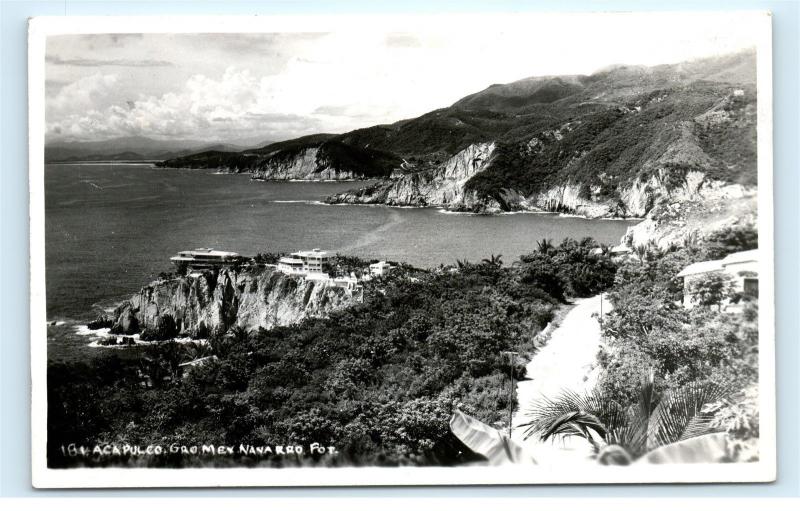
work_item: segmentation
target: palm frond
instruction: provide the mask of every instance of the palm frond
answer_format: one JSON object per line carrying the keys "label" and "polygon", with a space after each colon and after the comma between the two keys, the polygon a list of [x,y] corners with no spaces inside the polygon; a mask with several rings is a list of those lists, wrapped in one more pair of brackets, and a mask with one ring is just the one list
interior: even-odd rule
{"label": "palm frond", "polygon": [[651,450],[672,443],[692,438],[714,432],[712,425],[713,413],[703,411],[704,406],[722,399],[729,394],[729,389],[712,384],[702,383],[691,383],[665,395],[654,409],[650,419],[647,438],[647,449]]}
{"label": "palm frond", "polygon": [[655,391],[654,376],[654,372],[651,367],[647,377],[639,389],[636,413],[643,418],[649,419],[658,402],[658,398]]}
{"label": "palm frond", "polygon": [[604,426],[597,417],[589,413],[581,411],[576,411],[565,414],[553,421],[548,428],[540,433],[540,440],[545,441],[556,438],[554,436],[577,436],[582,437],[594,444],[594,441],[590,433],[590,429],[594,431],[602,437],[605,437],[606,431]]}
{"label": "palm frond", "polygon": [[[616,427],[624,422],[624,415],[620,406],[614,401],[603,396],[598,390],[583,395],[572,391],[564,391],[555,399],[544,398],[533,402],[529,406],[525,416],[531,419],[527,422],[518,426],[524,429],[524,439],[537,435],[543,440],[559,434],[564,434],[568,431],[588,437],[588,430],[593,429],[605,437],[608,427]],[[601,429],[595,426],[590,428],[586,418],[590,415]],[[567,426],[567,416],[573,421],[571,426]],[[576,432],[575,427],[579,428]]]}
{"label": "palm frond", "polygon": [[629,409],[620,423],[614,427],[609,427],[608,443],[624,447],[631,455],[636,456],[643,454],[647,449],[647,441],[650,417],[658,401],[658,397],[655,391],[654,378],[654,373],[651,368],[647,377],[642,383],[639,389],[637,402]]}

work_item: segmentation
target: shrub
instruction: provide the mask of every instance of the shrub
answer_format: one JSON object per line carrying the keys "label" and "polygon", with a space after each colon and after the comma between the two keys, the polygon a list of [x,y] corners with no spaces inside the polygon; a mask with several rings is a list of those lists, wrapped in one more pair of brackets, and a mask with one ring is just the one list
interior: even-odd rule
{"label": "shrub", "polygon": [[710,306],[720,306],[726,301],[732,298],[734,294],[734,290],[732,278],[725,273],[712,273],[690,281],[689,290],[693,300],[697,305],[709,307]]}
{"label": "shrub", "polygon": [[754,225],[731,226],[719,230],[706,237],[704,247],[704,251],[707,259],[720,259],[732,253],[748,250],[752,250],[758,248],[758,232]]}

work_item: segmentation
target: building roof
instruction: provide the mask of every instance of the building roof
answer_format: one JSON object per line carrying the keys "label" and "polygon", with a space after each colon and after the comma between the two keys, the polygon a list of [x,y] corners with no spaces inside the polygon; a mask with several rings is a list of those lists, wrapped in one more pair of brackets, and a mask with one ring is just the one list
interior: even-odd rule
{"label": "building roof", "polygon": [[307,251],[300,251],[292,253],[292,256],[304,257],[308,258],[309,257],[326,257],[330,255],[327,251],[323,251],[316,247],[315,249]]}
{"label": "building roof", "polygon": [[197,248],[197,249],[179,252],[182,256],[183,254],[196,255],[209,255],[221,257],[240,257],[240,254],[235,252],[215,250],[211,248]]}
{"label": "building roof", "polygon": [[722,260],[714,260],[710,261],[704,261],[691,264],[682,270],[676,277],[682,277],[699,274],[715,272],[723,270],[722,264]]}
{"label": "building roof", "polygon": [[390,267],[391,267],[391,265],[385,261],[378,261],[380,262],[370,264],[370,268]]}
{"label": "building roof", "polygon": [[758,262],[758,249],[745,251],[733,253],[720,260],[703,261],[692,264],[683,269],[677,276],[678,277],[707,273],[724,270],[725,266],[732,264],[736,264],[748,262]]}
{"label": "building roof", "polygon": [[748,262],[758,262],[759,258],[758,249],[753,250],[738,252],[730,254],[724,258],[721,262],[723,266],[731,264],[736,264]]}
{"label": "building roof", "polygon": [[291,264],[303,264],[303,260],[301,259],[289,257],[281,257],[278,262],[280,263]]}

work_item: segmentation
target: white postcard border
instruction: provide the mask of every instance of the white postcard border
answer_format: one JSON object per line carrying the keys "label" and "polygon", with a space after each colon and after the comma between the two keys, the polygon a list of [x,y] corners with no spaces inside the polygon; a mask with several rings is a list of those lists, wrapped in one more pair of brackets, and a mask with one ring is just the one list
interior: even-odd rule
{"label": "white postcard border", "polygon": [[[35,17],[29,23],[28,85],[29,97],[30,282],[32,425],[32,484],[37,488],[173,487],[319,486],[458,485],[749,482],[770,482],[776,479],[776,451],[773,196],[772,179],[772,71],[771,14],[761,11],[704,12],[703,11],[657,13],[517,13],[367,16],[233,16]],[[752,463],[704,465],[637,465],[633,467],[572,467],[568,469],[530,466],[440,468],[436,467],[364,468],[218,468],[180,469],[100,468],[49,469],[46,464],[47,412],[46,368],[47,364],[45,271],[44,182],[44,113],[45,49],[47,36],[59,34],[103,33],[207,33],[310,32],[352,30],[376,31],[440,30],[442,26],[456,23],[463,30],[478,30],[494,17],[506,26],[523,25],[530,18],[545,16],[677,16],[750,17],[757,37],[758,161],[759,246],[762,257],[759,331],[760,461]]]}

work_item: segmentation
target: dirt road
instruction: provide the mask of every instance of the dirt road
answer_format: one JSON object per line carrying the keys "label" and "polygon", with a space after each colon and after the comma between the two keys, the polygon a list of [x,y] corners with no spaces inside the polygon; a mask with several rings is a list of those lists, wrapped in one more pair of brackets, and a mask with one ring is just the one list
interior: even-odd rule
{"label": "dirt road", "polygon": [[[596,383],[599,373],[596,367],[596,358],[601,342],[600,328],[598,320],[601,306],[599,296],[575,300],[576,306],[568,312],[558,327],[552,333],[546,345],[533,358],[527,367],[527,380],[518,382],[516,389],[520,409],[513,415],[512,424],[514,428],[511,436],[526,447],[540,464],[558,464],[578,462],[587,458],[591,453],[586,440],[574,438],[543,443],[532,437],[523,441],[524,429],[515,427],[528,421],[525,414],[529,403],[542,397],[556,398],[566,388],[580,393],[591,389]],[[609,312],[611,306],[607,299],[602,300],[603,313]]]}

